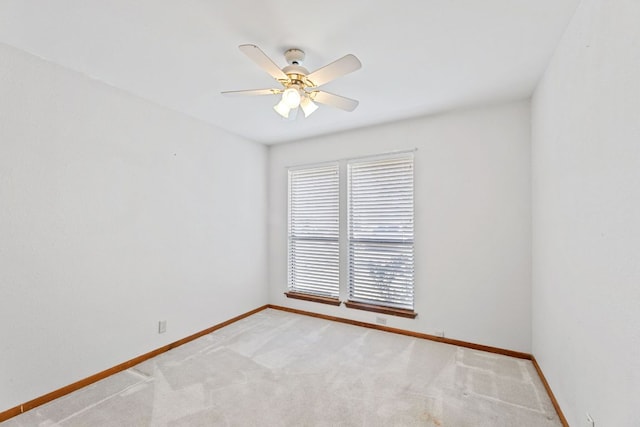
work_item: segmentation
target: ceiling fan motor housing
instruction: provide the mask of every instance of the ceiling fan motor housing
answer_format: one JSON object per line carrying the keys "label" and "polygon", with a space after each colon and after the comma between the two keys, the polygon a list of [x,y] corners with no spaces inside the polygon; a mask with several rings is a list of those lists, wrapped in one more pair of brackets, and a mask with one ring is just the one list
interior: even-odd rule
{"label": "ceiling fan motor housing", "polygon": [[287,87],[296,87],[299,89],[303,89],[311,84],[305,78],[310,72],[299,64],[305,59],[305,54],[301,49],[292,48],[285,51],[284,55],[286,60],[289,65],[284,67],[282,70],[288,77],[288,82],[282,82]]}

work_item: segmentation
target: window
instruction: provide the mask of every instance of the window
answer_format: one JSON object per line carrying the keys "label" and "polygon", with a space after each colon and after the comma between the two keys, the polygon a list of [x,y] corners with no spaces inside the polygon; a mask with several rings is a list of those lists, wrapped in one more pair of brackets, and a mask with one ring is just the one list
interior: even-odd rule
{"label": "window", "polygon": [[[413,152],[336,162],[330,164],[289,169],[288,208],[288,297],[340,305],[341,277],[349,279],[343,284],[342,295],[348,294],[347,307],[407,317],[415,319],[414,304],[414,161]],[[340,247],[348,250],[348,262],[340,266]],[[347,201],[345,210],[340,211],[340,197]]]}
{"label": "window", "polygon": [[330,165],[310,168],[289,170],[288,266],[288,297],[305,299],[339,305],[339,184],[338,163]]}
{"label": "window", "polygon": [[413,154],[404,154],[391,157],[353,161],[348,163],[348,204],[349,296],[348,307],[366,309],[409,317],[416,317],[413,311],[414,289],[414,243]]}

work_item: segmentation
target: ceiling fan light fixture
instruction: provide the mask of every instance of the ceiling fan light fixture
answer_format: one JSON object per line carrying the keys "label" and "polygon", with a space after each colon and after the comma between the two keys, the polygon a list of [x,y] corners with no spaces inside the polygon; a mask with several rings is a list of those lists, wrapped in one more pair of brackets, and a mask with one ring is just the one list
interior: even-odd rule
{"label": "ceiling fan light fixture", "polygon": [[294,87],[290,87],[283,91],[282,98],[282,102],[284,103],[291,109],[297,108],[300,104],[301,100],[301,96],[298,89]]}
{"label": "ceiling fan light fixture", "polygon": [[310,98],[309,96],[304,96],[301,101],[300,104],[305,116],[305,118],[309,116],[315,111],[318,109],[318,105],[313,102]]}
{"label": "ceiling fan light fixture", "polygon": [[280,102],[273,107],[276,112],[286,119],[290,116],[289,115],[291,109],[284,100],[283,98]]}

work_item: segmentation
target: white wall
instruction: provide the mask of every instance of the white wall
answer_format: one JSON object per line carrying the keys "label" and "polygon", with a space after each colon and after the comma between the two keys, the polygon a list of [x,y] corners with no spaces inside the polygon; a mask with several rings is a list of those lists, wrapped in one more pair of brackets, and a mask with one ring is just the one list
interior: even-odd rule
{"label": "white wall", "polygon": [[638,403],[640,394],[640,3],[636,0],[583,0],[579,7],[534,95],[532,111],[533,185],[533,350],[571,426],[585,426],[586,412],[590,413],[598,426],[640,426]]}
{"label": "white wall", "polygon": [[[0,325],[0,411],[4,410],[267,303],[266,272],[266,148],[232,135],[4,45],[0,45]],[[157,335],[157,320],[168,321],[168,333]]]}
{"label": "white wall", "polygon": [[[287,166],[417,148],[415,160],[416,300],[414,305],[419,317],[413,320],[387,316],[389,326],[427,333],[443,330],[446,337],[526,352],[530,352],[530,208],[530,112],[528,100],[499,106],[413,120],[270,147],[269,212],[269,265],[270,303],[373,323],[380,314],[285,298],[287,287]],[[342,281],[342,300],[346,299],[346,272],[343,268]]]}

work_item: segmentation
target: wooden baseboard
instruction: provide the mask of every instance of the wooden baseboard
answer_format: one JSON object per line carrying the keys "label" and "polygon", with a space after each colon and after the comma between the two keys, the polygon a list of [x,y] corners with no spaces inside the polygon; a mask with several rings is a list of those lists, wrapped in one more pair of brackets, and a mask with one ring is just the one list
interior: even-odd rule
{"label": "wooden baseboard", "polygon": [[199,338],[223,327],[268,308],[268,304],[245,313],[211,327],[182,339],[159,348],[103,371],[81,380],[44,395],[7,410],[0,412],[0,423],[27,411],[73,392],[105,378],[132,367],[147,360],[157,356],[167,351]]}
{"label": "wooden baseboard", "polygon": [[527,353],[521,352],[489,346],[436,336],[428,334],[390,327],[338,317],[321,314],[280,306],[269,304],[268,308],[300,314],[354,325],[418,338],[425,339],[458,346],[504,355],[517,358],[531,360],[532,355]]}
{"label": "wooden baseboard", "polygon": [[531,358],[532,363],[538,374],[545,388],[563,426],[564,427],[570,427],[555,397],[550,386],[547,381],[538,363],[533,355]]}

